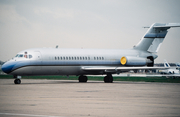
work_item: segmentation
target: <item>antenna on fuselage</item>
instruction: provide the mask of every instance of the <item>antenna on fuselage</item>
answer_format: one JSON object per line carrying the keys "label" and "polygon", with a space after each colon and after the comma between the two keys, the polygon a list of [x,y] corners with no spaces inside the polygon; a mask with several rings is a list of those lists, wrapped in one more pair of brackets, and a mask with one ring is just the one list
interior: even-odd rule
{"label": "antenna on fuselage", "polygon": [[142,27],[145,28],[151,28],[148,26],[144,26],[146,27]]}
{"label": "antenna on fuselage", "polygon": [[56,48],[58,48],[58,45],[56,45]]}

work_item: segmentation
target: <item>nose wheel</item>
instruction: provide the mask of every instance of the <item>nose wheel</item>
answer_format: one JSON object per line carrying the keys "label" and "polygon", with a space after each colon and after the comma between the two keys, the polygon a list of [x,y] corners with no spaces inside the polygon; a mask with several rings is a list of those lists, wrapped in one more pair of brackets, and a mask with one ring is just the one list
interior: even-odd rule
{"label": "nose wheel", "polygon": [[21,76],[14,75],[13,78],[15,78],[14,83],[15,84],[21,84],[21,79],[20,81],[21,77]]}
{"label": "nose wheel", "polygon": [[14,82],[14,84],[21,84],[21,80],[19,79],[15,79]]}

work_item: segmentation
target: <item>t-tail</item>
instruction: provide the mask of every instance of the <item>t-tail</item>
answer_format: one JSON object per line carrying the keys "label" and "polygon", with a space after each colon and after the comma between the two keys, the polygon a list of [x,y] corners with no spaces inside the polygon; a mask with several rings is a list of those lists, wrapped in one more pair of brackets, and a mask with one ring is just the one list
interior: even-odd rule
{"label": "t-tail", "polygon": [[157,53],[166,35],[168,31],[167,30],[173,27],[180,27],[180,23],[168,23],[164,24],[160,23],[156,23],[152,24],[148,31],[145,34],[142,38],[140,42],[135,46],[134,45],[134,49],[145,51],[147,51],[153,53]]}

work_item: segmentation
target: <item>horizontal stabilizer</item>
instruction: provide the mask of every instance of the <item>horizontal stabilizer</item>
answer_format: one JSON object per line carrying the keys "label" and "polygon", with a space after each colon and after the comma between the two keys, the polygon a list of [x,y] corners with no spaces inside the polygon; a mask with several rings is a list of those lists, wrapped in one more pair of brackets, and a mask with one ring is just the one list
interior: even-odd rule
{"label": "horizontal stabilizer", "polygon": [[166,23],[168,24],[164,24],[159,26],[152,26],[155,28],[167,28],[176,27],[180,27],[180,23]]}

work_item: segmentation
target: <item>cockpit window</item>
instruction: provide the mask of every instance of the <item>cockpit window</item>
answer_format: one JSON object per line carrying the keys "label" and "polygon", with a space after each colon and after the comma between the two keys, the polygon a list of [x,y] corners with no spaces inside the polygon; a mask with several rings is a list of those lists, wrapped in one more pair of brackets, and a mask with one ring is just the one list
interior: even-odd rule
{"label": "cockpit window", "polygon": [[14,57],[18,57],[18,53],[17,55]]}
{"label": "cockpit window", "polygon": [[26,58],[28,58],[28,55],[26,54],[23,56]]}
{"label": "cockpit window", "polygon": [[17,58],[15,57],[22,58],[28,58],[30,59],[34,56],[31,55],[23,54],[18,54],[14,57]]}
{"label": "cockpit window", "polygon": [[23,57],[23,54],[19,54],[18,56],[19,58]]}

